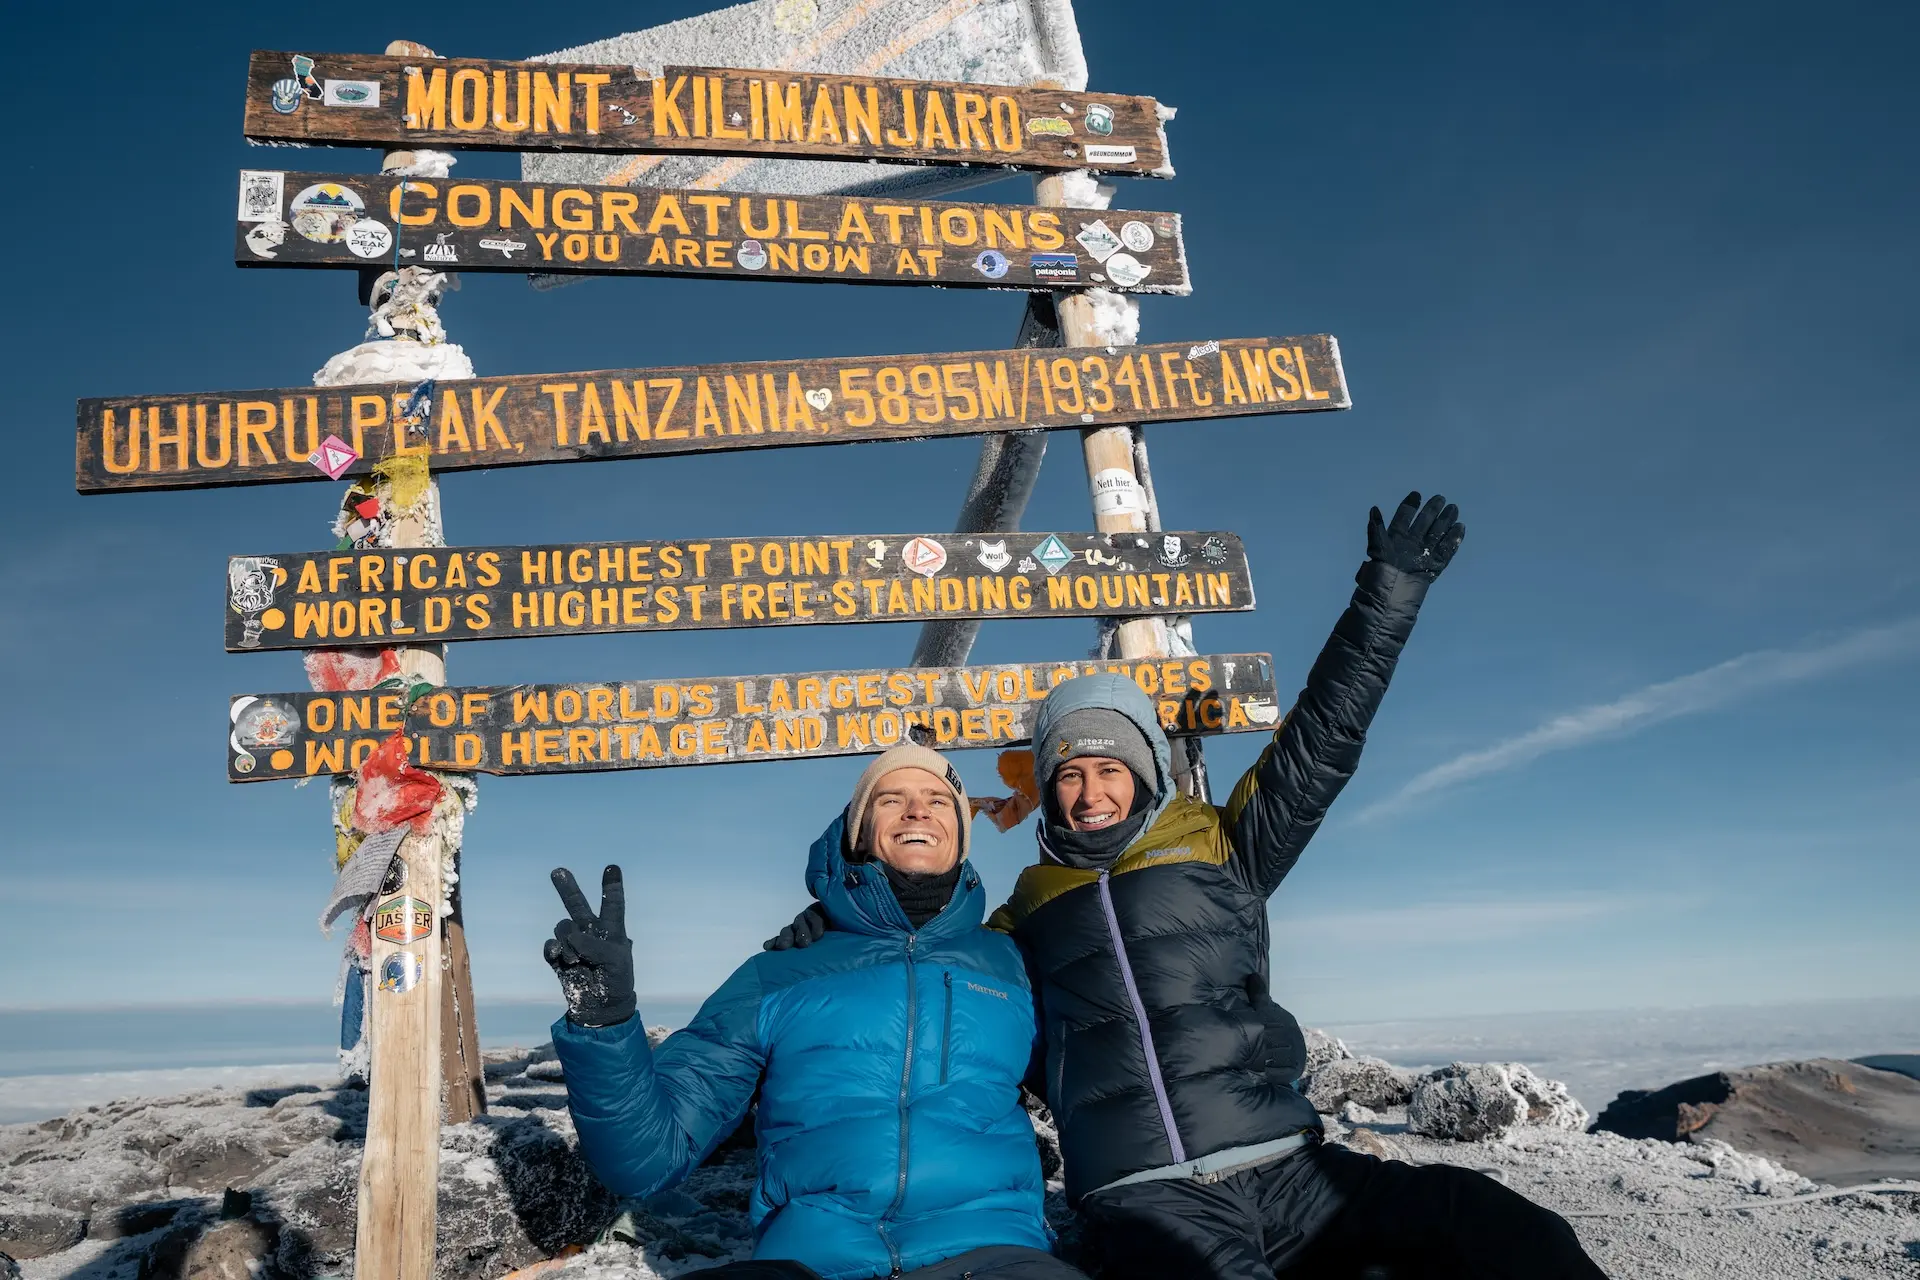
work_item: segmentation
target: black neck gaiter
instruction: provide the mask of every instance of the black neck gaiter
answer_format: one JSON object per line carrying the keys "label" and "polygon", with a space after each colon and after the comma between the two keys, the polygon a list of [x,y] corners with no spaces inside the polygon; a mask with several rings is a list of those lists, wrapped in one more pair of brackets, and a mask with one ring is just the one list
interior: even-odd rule
{"label": "black neck gaiter", "polygon": [[961,874],[962,864],[956,860],[955,866],[945,872],[936,873],[902,870],[884,862],[878,863],[912,927],[917,931],[941,912],[951,899]]}

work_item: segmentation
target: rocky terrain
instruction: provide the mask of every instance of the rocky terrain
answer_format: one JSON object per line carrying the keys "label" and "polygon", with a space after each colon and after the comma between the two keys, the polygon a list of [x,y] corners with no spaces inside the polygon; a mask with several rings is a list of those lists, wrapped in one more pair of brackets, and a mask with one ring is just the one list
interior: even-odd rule
{"label": "rocky terrain", "polygon": [[1837,1184],[1883,1177],[1920,1178],[1920,1079],[1860,1063],[1823,1059],[1719,1072],[1683,1081],[1658,1091],[1625,1091],[1599,1116],[1597,1128],[1625,1136],[1696,1142],[1714,1140],[1779,1159],[1809,1176]]}
{"label": "rocky terrain", "polygon": [[[1314,1035],[1307,1091],[1328,1119],[1329,1138],[1388,1158],[1474,1166],[1569,1217],[1609,1275],[1697,1280],[1920,1277],[1920,1194],[1833,1191],[1696,1128],[1681,1142],[1587,1131],[1587,1111],[1562,1087],[1517,1064],[1459,1064],[1419,1074],[1351,1054],[1339,1041]],[[351,1274],[358,1155],[367,1111],[363,1089],[301,1087],[208,1090],[169,1099],[127,1099],[40,1123],[0,1128],[0,1280],[90,1280],[294,1280]],[[438,1269],[441,1280],[492,1280],[533,1267],[547,1280],[647,1280],[672,1277],[745,1254],[751,1245],[744,1209],[754,1170],[751,1149],[729,1143],[684,1186],[639,1204],[616,1204],[577,1157],[559,1065],[547,1048],[489,1054],[487,1117],[443,1131]],[[1050,1177],[1059,1167],[1044,1112],[1035,1125]],[[1072,1222],[1056,1186],[1049,1208],[1070,1244]]]}

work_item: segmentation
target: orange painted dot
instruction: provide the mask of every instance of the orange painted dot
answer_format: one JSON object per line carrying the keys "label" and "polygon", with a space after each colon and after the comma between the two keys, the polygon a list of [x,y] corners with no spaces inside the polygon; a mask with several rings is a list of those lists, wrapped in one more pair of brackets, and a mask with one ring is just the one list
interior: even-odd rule
{"label": "orange painted dot", "polygon": [[290,750],[280,749],[274,751],[270,757],[269,764],[275,771],[284,771],[290,769],[294,762],[294,755]]}
{"label": "orange painted dot", "polygon": [[285,625],[286,619],[285,612],[277,608],[269,608],[261,614],[261,621],[263,628],[276,631]]}

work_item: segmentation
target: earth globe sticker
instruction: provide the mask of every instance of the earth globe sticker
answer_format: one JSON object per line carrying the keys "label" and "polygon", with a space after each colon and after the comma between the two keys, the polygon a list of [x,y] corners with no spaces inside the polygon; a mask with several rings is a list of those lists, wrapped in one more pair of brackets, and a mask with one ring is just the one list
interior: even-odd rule
{"label": "earth globe sticker", "polygon": [[999,279],[1007,273],[1009,262],[1005,255],[998,250],[987,249],[978,254],[972,266],[981,274],[990,279]]}

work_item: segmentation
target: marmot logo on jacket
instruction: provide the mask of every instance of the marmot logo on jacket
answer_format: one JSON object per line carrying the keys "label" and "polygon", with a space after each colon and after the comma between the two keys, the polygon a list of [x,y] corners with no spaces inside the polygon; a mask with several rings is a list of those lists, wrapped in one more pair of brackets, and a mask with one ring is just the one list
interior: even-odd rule
{"label": "marmot logo on jacket", "polygon": [[1010,999],[1007,992],[995,989],[967,980],[963,980],[966,987],[971,991],[992,996],[1002,1000]]}

